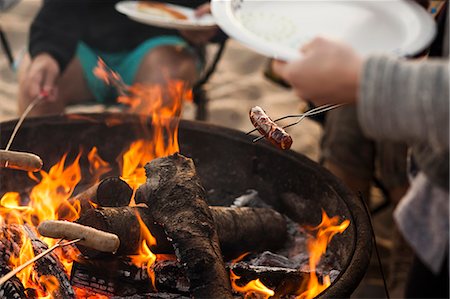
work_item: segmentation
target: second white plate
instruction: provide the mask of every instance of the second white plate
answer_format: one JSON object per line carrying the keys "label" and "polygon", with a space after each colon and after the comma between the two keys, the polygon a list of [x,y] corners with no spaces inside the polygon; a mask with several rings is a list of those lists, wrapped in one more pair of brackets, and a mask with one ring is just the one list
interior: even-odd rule
{"label": "second white plate", "polygon": [[434,21],[430,15],[413,1],[397,0],[293,0],[264,1],[246,0],[211,0],[212,11],[218,25],[229,35],[256,51],[264,55],[288,61],[300,57],[299,48],[317,36],[329,37],[347,42],[363,55],[378,53],[390,53],[400,56],[413,55],[427,47],[434,37],[436,29]]}

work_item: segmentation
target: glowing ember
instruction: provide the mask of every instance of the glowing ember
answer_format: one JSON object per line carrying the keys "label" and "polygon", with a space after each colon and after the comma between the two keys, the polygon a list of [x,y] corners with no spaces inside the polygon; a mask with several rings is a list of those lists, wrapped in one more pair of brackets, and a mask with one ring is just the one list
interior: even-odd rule
{"label": "glowing ember", "polygon": [[310,276],[306,288],[296,299],[309,299],[313,298],[319,294],[331,284],[329,276],[324,276],[322,284],[319,280],[316,273],[316,267],[319,263],[322,257],[326,252],[327,247],[335,234],[339,233],[343,233],[350,223],[350,220],[345,220],[339,223],[340,219],[337,216],[329,218],[326,213],[322,209],[322,221],[317,227],[308,227],[307,229],[313,232],[317,232],[315,238],[309,238],[307,243],[309,255],[310,255],[309,260]]}

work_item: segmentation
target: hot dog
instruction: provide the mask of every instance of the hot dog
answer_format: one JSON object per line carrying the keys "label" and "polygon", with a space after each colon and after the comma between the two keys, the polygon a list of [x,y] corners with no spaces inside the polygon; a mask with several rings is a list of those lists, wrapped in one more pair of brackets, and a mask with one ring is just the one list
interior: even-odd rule
{"label": "hot dog", "polygon": [[255,128],[267,139],[273,144],[281,149],[289,149],[291,146],[293,141],[289,134],[281,127],[274,123],[261,107],[257,106],[251,108],[249,113],[250,119]]}
{"label": "hot dog", "polygon": [[120,245],[119,239],[117,235],[98,230],[90,227],[66,221],[52,220],[44,221],[38,226],[39,233],[43,236],[53,238],[63,238],[69,240],[82,239],[79,244],[99,251],[115,253]]}

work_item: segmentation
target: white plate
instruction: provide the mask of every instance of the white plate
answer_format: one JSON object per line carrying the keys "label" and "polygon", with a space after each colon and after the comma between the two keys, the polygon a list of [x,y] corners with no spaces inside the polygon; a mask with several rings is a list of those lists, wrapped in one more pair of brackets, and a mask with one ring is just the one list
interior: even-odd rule
{"label": "white plate", "polygon": [[433,39],[436,31],[434,21],[430,15],[415,2],[403,0],[296,0],[289,1],[283,0],[262,1],[256,0],[212,0],[211,4],[212,12],[218,25],[230,36],[263,55],[287,61],[300,57],[298,49],[303,45],[318,36],[322,36],[342,40],[350,44],[362,55],[377,53],[389,53],[401,56],[406,56],[416,54],[428,46]]}
{"label": "white plate", "polygon": [[159,27],[175,29],[202,30],[217,26],[213,16],[209,14],[203,16],[199,18],[195,17],[193,9],[189,8],[170,4],[165,4],[169,7],[181,13],[188,18],[184,20],[179,20],[147,13],[138,9],[138,1],[123,1],[117,3],[115,6],[116,10],[126,15],[131,19],[138,22]]}

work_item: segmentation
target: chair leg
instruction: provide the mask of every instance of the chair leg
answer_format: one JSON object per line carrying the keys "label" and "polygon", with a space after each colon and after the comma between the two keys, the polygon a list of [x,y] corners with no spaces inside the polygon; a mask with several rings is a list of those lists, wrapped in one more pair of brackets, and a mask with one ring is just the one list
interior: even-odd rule
{"label": "chair leg", "polygon": [[7,57],[10,67],[13,68],[14,64],[14,60],[10,46],[5,33],[4,32],[0,26],[0,41],[2,45],[4,51]]}
{"label": "chair leg", "polygon": [[205,121],[207,118],[207,105],[208,99],[206,93],[203,88],[194,88],[193,93],[193,100],[196,105],[196,114],[195,119],[201,121]]}

